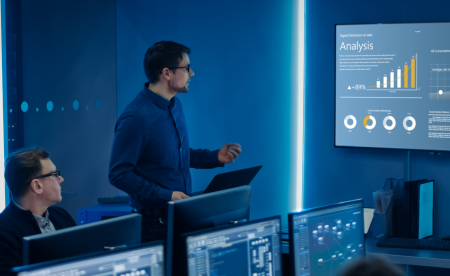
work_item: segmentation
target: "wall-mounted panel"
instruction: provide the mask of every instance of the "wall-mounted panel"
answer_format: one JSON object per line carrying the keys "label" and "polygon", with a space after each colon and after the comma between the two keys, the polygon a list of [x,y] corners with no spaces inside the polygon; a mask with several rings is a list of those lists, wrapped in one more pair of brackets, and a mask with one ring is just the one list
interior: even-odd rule
{"label": "wall-mounted panel", "polygon": [[84,208],[96,204],[98,197],[117,196],[117,190],[108,183],[108,166],[116,115],[116,3],[112,0],[91,1],[87,0],[77,1],[43,1],[21,0],[21,7],[23,78],[23,101],[27,102],[27,110],[23,113],[24,127],[24,146],[37,145],[43,147],[51,153],[51,158],[65,180],[61,188],[77,195],[73,197],[64,192],[60,206],[66,209],[77,220],[77,208]]}
{"label": "wall-mounted panel", "polygon": [[[385,180],[390,177],[401,178],[408,178],[408,156],[406,151],[400,150],[341,148],[334,148],[334,94],[335,24],[361,24],[450,21],[450,15],[443,11],[448,10],[450,3],[442,0],[426,1],[378,1],[375,5],[371,2],[344,0],[346,1],[308,0],[306,4],[306,28],[305,45],[306,49],[305,86],[305,144],[304,207],[309,208],[357,198],[364,198],[366,206],[373,206],[372,192],[382,188]],[[426,178],[436,179],[437,200],[436,235],[448,235],[449,223],[444,210],[448,209],[448,196],[450,192],[449,154],[445,153],[438,156],[431,155],[427,152],[411,152],[410,157],[409,176],[411,180]],[[428,98],[428,91],[423,92]]]}
{"label": "wall-mounted panel", "polygon": [[252,218],[264,217],[277,214],[285,214],[295,206],[295,175],[296,147],[294,119],[297,115],[296,80],[297,53],[296,34],[296,1],[206,1],[202,0],[184,1],[154,1],[118,0],[117,4],[118,94],[118,115],[138,93],[146,80],[143,70],[142,61],[147,48],[158,41],[171,40],[187,45],[192,51],[190,58],[194,75],[191,80],[189,93],[178,95],[183,104],[189,131],[191,148],[216,149],[229,142],[237,142],[242,145],[243,153],[235,163],[227,165],[223,169],[205,170],[192,170],[194,191],[204,189],[215,174],[260,165],[264,166],[252,182]]}

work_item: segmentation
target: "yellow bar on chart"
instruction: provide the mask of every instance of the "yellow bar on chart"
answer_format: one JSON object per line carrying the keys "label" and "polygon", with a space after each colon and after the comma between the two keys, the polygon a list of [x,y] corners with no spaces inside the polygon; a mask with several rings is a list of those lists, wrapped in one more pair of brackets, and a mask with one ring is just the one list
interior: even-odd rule
{"label": "yellow bar on chart", "polygon": [[404,88],[408,88],[408,65],[404,65]]}
{"label": "yellow bar on chart", "polygon": [[411,88],[415,88],[415,59],[411,59]]}

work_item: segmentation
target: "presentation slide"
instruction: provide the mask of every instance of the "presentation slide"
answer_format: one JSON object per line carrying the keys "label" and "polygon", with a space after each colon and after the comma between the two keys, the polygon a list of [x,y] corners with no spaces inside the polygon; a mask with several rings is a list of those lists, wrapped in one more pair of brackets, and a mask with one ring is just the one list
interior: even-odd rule
{"label": "presentation slide", "polygon": [[450,151],[450,36],[447,35],[450,28],[450,23],[413,23],[405,24],[336,25],[335,94],[335,146],[443,151]]}

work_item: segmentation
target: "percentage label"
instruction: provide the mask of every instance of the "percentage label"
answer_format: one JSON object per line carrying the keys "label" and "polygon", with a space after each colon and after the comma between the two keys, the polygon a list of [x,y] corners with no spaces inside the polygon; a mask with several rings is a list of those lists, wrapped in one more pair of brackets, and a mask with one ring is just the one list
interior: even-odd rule
{"label": "percentage label", "polygon": [[356,87],[353,89],[358,90],[366,90],[366,88],[364,84],[357,84],[353,87]]}

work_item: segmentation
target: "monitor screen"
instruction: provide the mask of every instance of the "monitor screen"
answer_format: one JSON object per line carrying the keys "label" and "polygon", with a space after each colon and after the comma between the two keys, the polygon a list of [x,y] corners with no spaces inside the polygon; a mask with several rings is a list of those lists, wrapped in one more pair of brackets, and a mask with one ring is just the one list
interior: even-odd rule
{"label": "monitor screen", "polygon": [[334,205],[306,210],[301,212],[289,214],[289,227],[291,255],[296,276],[304,276],[308,275],[315,276],[335,275],[338,270],[345,264],[352,260],[365,255],[364,236],[363,200],[356,200]]}
{"label": "monitor screen", "polygon": [[28,266],[14,269],[16,272],[20,271],[18,276],[75,275],[91,276],[95,275],[140,276],[164,276],[164,247],[162,242],[155,242],[136,247],[131,249],[121,250],[117,252],[113,251],[106,253],[98,254],[63,260]]}
{"label": "monitor screen", "polygon": [[282,276],[281,254],[280,217],[275,217],[257,221],[220,229],[207,231],[201,231],[200,233],[186,234],[187,264],[188,276],[207,275],[267,275]]}
{"label": "monitor screen", "polygon": [[250,216],[251,186],[243,186],[239,187],[192,197],[181,200],[168,202],[168,225],[167,248],[167,267],[166,271],[168,275],[179,275],[183,272],[179,263],[183,261],[181,254],[175,254],[181,251],[183,240],[181,234],[215,227],[229,224],[238,221],[249,220]]}
{"label": "monitor screen", "polygon": [[131,214],[128,215],[64,229],[59,230],[52,232],[25,237],[23,239],[23,264],[25,265],[65,258],[91,253],[104,251],[106,249],[137,245],[141,243],[141,223],[142,219],[140,214]]}
{"label": "monitor screen", "polygon": [[430,182],[419,184],[419,221],[418,238],[420,239],[434,235],[433,234],[433,217],[434,210],[433,212],[434,204],[434,181],[430,181]]}
{"label": "monitor screen", "polygon": [[448,77],[450,76],[450,37],[445,35],[450,27],[450,23],[411,23],[401,24],[336,25],[335,50],[335,147],[354,147],[444,151],[450,151],[450,89]]}

